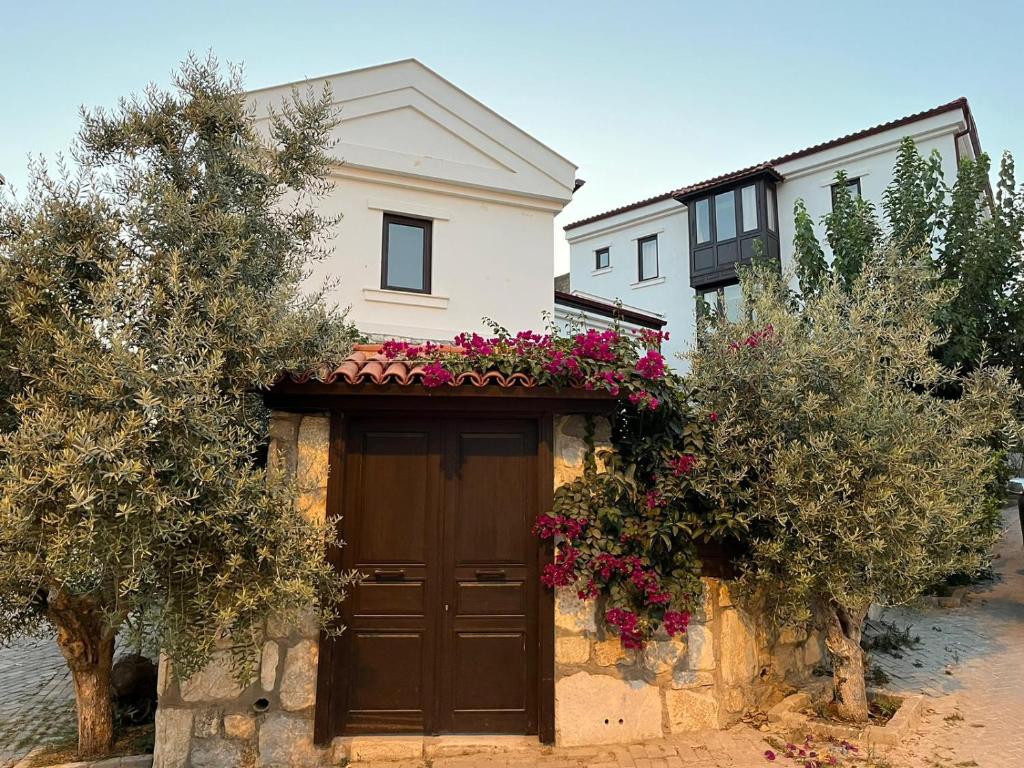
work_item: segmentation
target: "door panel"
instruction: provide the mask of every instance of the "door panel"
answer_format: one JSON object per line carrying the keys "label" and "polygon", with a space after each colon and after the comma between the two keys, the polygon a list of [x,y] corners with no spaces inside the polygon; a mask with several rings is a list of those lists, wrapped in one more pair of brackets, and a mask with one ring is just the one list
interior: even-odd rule
{"label": "door panel", "polygon": [[439,727],[450,732],[533,733],[537,732],[536,684],[537,667],[536,572],[536,542],[529,530],[537,514],[537,423],[525,420],[469,420],[450,423],[447,435],[445,494],[446,553],[441,577],[445,606],[439,673],[443,688],[440,699]]}
{"label": "door panel", "polygon": [[353,421],[350,427],[344,484],[343,535],[347,542],[342,551],[345,567],[358,569],[365,578],[343,605],[343,620],[348,628],[341,636],[341,660],[348,673],[340,677],[345,703],[341,716],[346,733],[428,731],[433,728],[437,607],[441,452],[443,447],[439,423],[432,421],[375,419]]}

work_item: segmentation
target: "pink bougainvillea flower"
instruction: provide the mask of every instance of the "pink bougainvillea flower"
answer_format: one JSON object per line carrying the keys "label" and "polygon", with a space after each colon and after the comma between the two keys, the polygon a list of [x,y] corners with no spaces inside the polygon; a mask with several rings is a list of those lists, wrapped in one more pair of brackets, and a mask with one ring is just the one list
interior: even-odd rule
{"label": "pink bougainvillea flower", "polygon": [[775,761],[777,756],[775,752],[769,749],[764,752],[765,758],[769,761]]}
{"label": "pink bougainvillea flower", "polygon": [[451,371],[447,370],[441,362],[434,361],[424,365],[422,382],[425,387],[432,388],[441,386],[449,382],[453,379],[453,375]]}
{"label": "pink bougainvillea flower", "polygon": [[713,411],[709,415],[709,419],[712,423],[716,423],[717,422],[719,417],[718,413]]}
{"label": "pink bougainvillea flower", "polygon": [[686,612],[674,611],[666,611],[663,617],[663,626],[671,638],[678,634],[682,634],[686,632],[690,618],[690,614]]}
{"label": "pink bougainvillea flower", "polygon": [[665,358],[658,352],[654,350],[648,350],[646,354],[637,361],[635,369],[643,378],[655,380],[664,378],[666,372],[665,363]]}
{"label": "pink bougainvillea flower", "polygon": [[694,470],[697,464],[697,460],[695,456],[688,454],[684,454],[669,461],[669,465],[673,474],[678,477],[684,474],[687,474]]}

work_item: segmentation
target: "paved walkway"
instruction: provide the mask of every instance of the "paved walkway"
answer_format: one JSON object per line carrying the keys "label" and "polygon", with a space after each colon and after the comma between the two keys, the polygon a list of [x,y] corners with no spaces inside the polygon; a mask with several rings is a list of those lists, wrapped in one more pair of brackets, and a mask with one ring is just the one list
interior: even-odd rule
{"label": "paved walkway", "polygon": [[61,741],[75,734],[76,728],[73,693],[69,670],[52,637],[38,638],[23,638],[6,648],[0,648],[0,768],[6,768],[35,747],[55,741]]}
{"label": "paved walkway", "polygon": [[912,626],[911,635],[921,637],[917,646],[903,651],[901,660],[885,654],[875,654],[874,659],[892,679],[888,687],[897,690],[919,691],[929,695],[928,712],[918,732],[889,756],[895,766],[904,758],[910,766],[1001,768],[1024,766],[1024,550],[1016,505],[1003,511],[1008,530],[997,549],[998,558],[993,565],[998,578],[993,584],[975,590],[962,608],[934,608],[922,611],[888,610],[882,618],[902,626]]}

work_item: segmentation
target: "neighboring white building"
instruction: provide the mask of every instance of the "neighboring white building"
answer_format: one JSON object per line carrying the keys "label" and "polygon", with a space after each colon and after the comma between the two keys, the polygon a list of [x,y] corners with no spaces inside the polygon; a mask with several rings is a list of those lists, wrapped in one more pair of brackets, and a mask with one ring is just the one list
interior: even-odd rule
{"label": "neighboring white building", "polygon": [[333,151],[338,161],[330,175],[336,186],[320,204],[326,214],[344,215],[332,237],[333,255],[317,265],[312,279],[341,278],[329,299],[351,308],[350,317],[367,335],[448,341],[461,330],[483,330],[482,318],[490,318],[513,330],[541,327],[545,316],[553,316],[552,264],[554,257],[553,220],[577,189],[576,166],[417,61],[411,59],[250,92],[258,120],[267,120],[267,108],[290,96],[293,88],[321,90],[327,84],[341,115]]}
{"label": "neighboring white building", "polygon": [[[844,169],[857,192],[880,208],[884,190],[891,180],[899,143],[906,136],[912,136],[923,156],[938,149],[947,181],[954,181],[960,159],[981,154],[976,129],[967,100],[962,98],[942,106],[807,148],[751,167],[665,193],[569,224],[565,229],[570,248],[570,283],[572,292],[609,303],[616,302],[665,318],[671,338],[664,348],[669,355],[690,349],[695,335],[696,301],[698,295],[725,312],[736,311],[740,302],[735,266],[750,263],[755,242],[760,240],[769,256],[781,259],[784,270],[792,266],[793,206],[801,197],[815,223],[831,210],[831,188],[837,171]],[[817,232],[827,256],[831,257],[820,223]]]}

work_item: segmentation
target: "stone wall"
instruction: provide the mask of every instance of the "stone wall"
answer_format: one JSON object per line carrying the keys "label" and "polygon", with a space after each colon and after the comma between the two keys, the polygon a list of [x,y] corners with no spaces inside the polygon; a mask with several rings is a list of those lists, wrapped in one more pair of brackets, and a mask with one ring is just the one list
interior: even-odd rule
{"label": "stone wall", "polygon": [[[565,746],[639,741],[692,730],[721,727],[738,718],[745,708],[771,702],[786,681],[798,681],[822,660],[821,638],[792,630],[773,635],[733,603],[727,583],[705,578],[702,602],[683,639],[657,638],[642,652],[623,651],[618,638],[608,635],[597,620],[598,603],[579,601],[571,590],[560,590],[556,596],[555,637],[555,719],[557,744]],[[178,680],[167,657],[161,659],[158,684],[159,704],[156,721],[155,768],[224,768],[232,766],[292,767],[340,765],[354,756],[355,744],[341,738],[324,747],[312,743],[317,665],[317,623],[311,615],[294,627],[272,617],[267,622],[266,637],[253,679],[240,685],[231,673],[227,650],[218,651],[211,664],[187,680]],[[324,519],[326,506],[330,420],[326,414],[273,413],[270,460],[296,475],[299,487],[298,508],[310,517]],[[581,476],[588,449],[588,420],[579,416],[560,416],[555,420],[554,481],[556,487]],[[610,446],[610,427],[606,419],[595,419],[591,426],[595,448]]]}
{"label": "stone wall", "polygon": [[[287,626],[274,617],[268,619],[265,638],[255,677],[245,685],[237,682],[230,670],[228,651],[218,651],[209,665],[188,680],[178,680],[167,657],[161,659],[158,684],[159,706],[156,718],[156,744],[154,758],[155,768],[229,768],[233,766],[312,766],[341,764],[347,755],[339,748],[313,746],[313,730],[318,644],[318,624],[312,613],[296,626]],[[311,518],[325,518],[330,420],[326,414],[302,415],[274,412],[271,424],[270,460],[297,476],[299,510]]]}
{"label": "stone wall", "polygon": [[[639,741],[682,732],[723,727],[738,719],[744,710],[778,700],[788,685],[805,680],[823,658],[821,636],[791,629],[775,632],[733,602],[727,582],[704,577],[701,601],[685,635],[673,639],[664,634],[656,638],[642,651],[626,651],[617,637],[606,632],[597,619],[600,601],[580,601],[571,588],[560,589],[556,595],[555,686],[556,742],[561,746]],[[587,422],[583,416],[565,416],[555,419],[555,488],[582,475],[587,449]],[[594,449],[610,448],[610,428],[602,418],[592,426]]]}

